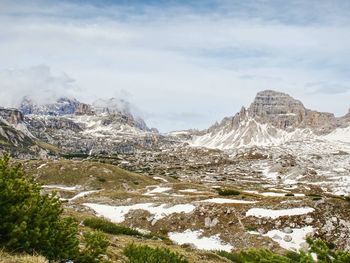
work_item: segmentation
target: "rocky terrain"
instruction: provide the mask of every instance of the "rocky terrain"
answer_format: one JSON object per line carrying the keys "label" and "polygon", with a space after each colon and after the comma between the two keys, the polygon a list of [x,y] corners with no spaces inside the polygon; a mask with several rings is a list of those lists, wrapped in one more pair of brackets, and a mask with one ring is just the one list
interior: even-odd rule
{"label": "rocky terrain", "polygon": [[[9,150],[23,162],[26,170],[43,184],[43,191],[57,191],[64,202],[67,212],[81,218],[92,216],[102,216],[114,222],[144,231],[166,236],[170,240],[165,244],[185,255],[190,255],[192,262],[226,262],[206,250],[237,250],[250,247],[267,247],[276,251],[306,249],[305,236],[319,237],[343,249],[350,250],[350,201],[350,113],[338,118],[331,114],[306,109],[301,102],[283,93],[268,90],[259,92],[250,106],[203,131],[192,130],[162,134],[150,128],[141,120],[131,114],[127,104],[118,100],[100,100],[90,105],[71,99],[60,99],[54,104],[36,105],[27,98],[19,109],[0,109],[0,147],[4,153]],[[132,240],[119,236],[114,248],[121,249],[123,242],[152,242],[164,245],[164,241]],[[34,157],[41,160],[27,160]]]}

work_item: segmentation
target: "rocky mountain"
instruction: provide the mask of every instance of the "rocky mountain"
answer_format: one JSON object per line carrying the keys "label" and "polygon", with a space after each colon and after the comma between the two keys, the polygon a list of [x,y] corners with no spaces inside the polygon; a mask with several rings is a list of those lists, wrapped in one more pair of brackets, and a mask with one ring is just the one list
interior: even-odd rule
{"label": "rocky mountain", "polygon": [[75,99],[61,98],[52,104],[38,105],[26,97],[18,110],[10,110],[2,109],[2,119],[6,125],[22,134],[27,138],[54,146],[62,153],[70,154],[75,153],[87,155],[96,154],[133,153],[139,150],[159,150],[165,147],[187,143],[191,146],[198,146],[228,150],[233,148],[280,145],[289,142],[315,139],[338,140],[347,140],[350,136],[349,126],[350,122],[350,112],[343,117],[339,118],[330,113],[319,112],[308,109],[299,101],[286,94],[270,90],[265,90],[257,94],[254,100],[248,108],[242,107],[240,111],[233,116],[225,118],[220,122],[203,131],[192,130],[180,132],[173,132],[165,135],[159,134],[157,130],[148,128],[145,122],[131,113],[130,106],[126,101],[118,99],[100,99],[90,104],[82,103]]}
{"label": "rocky mountain", "polygon": [[265,90],[257,94],[254,100],[248,109],[242,107],[241,111],[236,114],[232,117],[226,117],[220,123],[216,123],[208,129],[194,134],[189,142],[193,145],[214,148],[229,149],[239,147],[278,145],[293,140],[299,140],[320,137],[330,134],[337,129],[344,129],[350,125],[349,117],[349,113],[343,117],[337,119],[334,114],[315,111],[307,109],[301,102],[284,93],[270,90]]}
{"label": "rocky mountain", "polygon": [[19,108],[20,111],[25,115],[32,114],[37,115],[41,115],[60,116],[70,114],[74,114],[80,104],[80,102],[75,99],[64,98],[60,98],[55,102],[42,105],[36,103],[28,97],[25,97],[22,102]]}
{"label": "rocky mountain", "polygon": [[19,110],[15,109],[10,109],[0,108],[0,153],[9,153],[13,156],[20,158],[30,158],[33,156],[40,156],[42,157],[46,155],[46,150],[38,143],[33,135],[29,131],[24,121],[24,116]]}
{"label": "rocky mountain", "polygon": [[130,153],[138,149],[151,149],[163,141],[165,137],[159,134],[157,130],[148,128],[145,122],[140,118],[135,116],[131,113],[129,105],[125,101],[115,99],[99,100],[91,104],[82,103],[75,99],[63,98],[58,99],[56,102],[43,105],[36,104],[26,96],[18,110],[14,109],[2,109],[2,116],[3,120],[10,124],[12,129],[19,134],[23,134],[32,140],[51,145],[56,148],[62,153],[70,154],[73,153],[85,154],[100,153],[110,154],[117,153]]}
{"label": "rocky mountain", "polygon": [[330,132],[335,128],[345,126],[345,124],[338,119],[331,113],[319,112],[307,109],[304,106],[300,101],[295,99],[288,95],[283,93],[270,90],[266,90],[258,93],[255,98],[255,99],[248,109],[248,115],[262,123],[268,123],[280,129],[289,130],[293,130],[296,128],[311,128],[316,134],[324,134]]}

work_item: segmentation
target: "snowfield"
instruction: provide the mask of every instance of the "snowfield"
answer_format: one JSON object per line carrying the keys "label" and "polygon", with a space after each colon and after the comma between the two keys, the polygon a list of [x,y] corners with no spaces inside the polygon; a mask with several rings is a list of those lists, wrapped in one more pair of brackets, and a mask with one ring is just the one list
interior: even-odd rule
{"label": "snowfield", "polygon": [[112,222],[119,223],[124,222],[126,214],[133,210],[143,210],[147,211],[154,216],[154,220],[158,220],[168,216],[174,213],[191,213],[195,208],[195,206],[190,204],[179,204],[175,205],[163,204],[158,205],[153,203],[144,203],[125,206],[115,206],[99,204],[89,203],[82,204],[92,209],[96,212],[98,216],[101,216],[111,220]]}
{"label": "snowfield", "polygon": [[336,129],[332,132],[329,134],[324,136],[323,138],[324,138],[327,140],[334,141],[338,141],[343,142],[350,143],[350,127],[346,127],[348,128],[340,128]]}
{"label": "snowfield", "polygon": [[283,209],[277,210],[261,208],[254,208],[250,209],[246,212],[246,216],[262,217],[266,217],[274,219],[284,216],[290,216],[301,215],[310,213],[314,211],[314,208],[307,207],[303,207],[301,208],[297,208]]}
{"label": "snowfield", "polygon": [[190,244],[197,248],[197,249],[208,250],[221,250],[229,252],[234,248],[232,245],[224,242],[220,239],[219,234],[209,237],[204,237],[202,236],[203,232],[203,230],[197,230],[193,231],[188,229],[189,230],[187,230],[183,232],[172,232],[168,233],[169,238],[174,242],[180,245],[185,244]]}
{"label": "snowfield", "polygon": [[200,136],[194,136],[188,143],[193,146],[222,149],[220,150],[226,150],[234,148],[245,148],[254,146],[263,147],[280,145],[290,141],[307,139],[315,137],[314,133],[309,129],[296,129],[292,132],[288,132],[281,129],[276,128],[269,124],[263,124],[258,122],[252,118],[248,118],[247,120],[243,121],[239,127],[235,129],[230,128],[217,130],[212,131]]}

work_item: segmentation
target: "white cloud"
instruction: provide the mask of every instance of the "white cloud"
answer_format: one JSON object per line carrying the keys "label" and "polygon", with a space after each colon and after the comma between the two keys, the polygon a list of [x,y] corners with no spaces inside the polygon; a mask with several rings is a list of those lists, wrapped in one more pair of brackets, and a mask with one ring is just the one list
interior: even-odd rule
{"label": "white cloud", "polygon": [[[163,130],[207,127],[213,122],[238,111],[242,105],[249,105],[257,91],[264,89],[276,89],[290,93],[316,109],[334,112],[339,115],[347,111],[350,92],[339,94],[339,87],[345,87],[349,83],[350,37],[349,19],[346,15],[347,5],[340,2],[318,1],[314,10],[304,1],[294,1],[290,4],[282,4],[277,1],[269,1],[262,4],[258,1],[212,1],[216,7],[212,9],[201,7],[201,12],[189,6],[146,6],[127,6],[83,4],[79,5],[72,2],[49,3],[45,1],[39,3],[4,1],[0,14],[0,68],[27,68],[40,64],[49,65],[56,74],[56,85],[66,88],[55,88],[57,93],[78,85],[82,92],[76,91],[77,96],[87,101],[102,97],[120,97],[120,90],[126,90],[129,94],[128,99],[142,110],[142,114],[152,126],[156,126]],[[319,82],[332,85],[323,87],[337,103],[330,103],[325,94],[311,92],[306,84]],[[67,72],[77,83],[66,83],[59,72]],[[202,117],[178,119],[185,113],[200,113]],[[35,85],[25,84],[21,81],[21,90],[31,92]],[[19,85],[14,79],[14,86]]]}
{"label": "white cloud", "polygon": [[74,85],[74,80],[67,76],[66,74],[62,73],[60,75],[54,76],[51,72],[49,66],[42,65],[26,69],[18,69],[4,70],[0,71],[0,86],[1,88],[0,105],[7,107],[18,107],[22,101],[23,97],[28,96],[36,102],[40,104],[53,102],[57,99],[63,96],[71,97],[76,95],[79,92]]}

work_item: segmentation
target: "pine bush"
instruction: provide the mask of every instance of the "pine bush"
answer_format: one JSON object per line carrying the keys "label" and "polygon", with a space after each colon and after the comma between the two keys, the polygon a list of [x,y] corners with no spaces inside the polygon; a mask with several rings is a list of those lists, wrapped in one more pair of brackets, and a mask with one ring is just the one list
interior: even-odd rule
{"label": "pine bush", "polygon": [[153,248],[145,245],[141,245],[129,244],[124,250],[124,255],[128,257],[128,263],[188,263],[187,259],[177,253],[172,252],[168,249],[164,248]]}
{"label": "pine bush", "polygon": [[125,235],[138,236],[142,236],[143,234],[136,230],[130,228],[115,224],[107,220],[99,218],[88,218],[83,221],[84,225],[89,227],[93,229],[99,230],[110,234],[117,235],[121,234]]}
{"label": "pine bush", "polygon": [[98,231],[90,231],[84,233],[84,239],[85,247],[81,252],[79,256],[76,261],[78,263],[104,263],[110,262],[103,258],[106,256],[108,245],[109,247],[109,242],[107,238],[102,232]]}
{"label": "pine bush", "polygon": [[303,251],[295,252],[290,251],[284,255],[279,255],[267,249],[251,249],[243,250],[239,252],[235,253],[231,253],[223,251],[218,252],[219,255],[228,259],[233,262],[238,263],[304,263],[350,263],[350,253],[345,251],[337,250],[333,248],[328,244],[321,240],[313,240],[308,237],[307,241],[309,245],[309,250],[306,252]]}
{"label": "pine bush", "polygon": [[62,261],[71,259],[75,257],[79,251],[77,235],[77,224],[73,219],[62,217],[62,207],[58,198],[54,195],[40,195],[41,188],[32,178],[26,177],[20,164],[11,164],[9,156],[5,156],[0,161],[0,246],[10,251],[23,252],[31,254],[38,253],[52,260]]}

